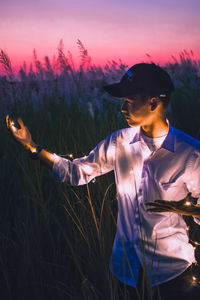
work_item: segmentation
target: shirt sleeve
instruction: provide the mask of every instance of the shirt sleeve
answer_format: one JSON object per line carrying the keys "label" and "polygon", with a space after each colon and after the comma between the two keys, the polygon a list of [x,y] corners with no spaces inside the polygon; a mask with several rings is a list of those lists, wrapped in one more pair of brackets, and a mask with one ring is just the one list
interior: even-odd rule
{"label": "shirt sleeve", "polygon": [[[192,160],[190,162],[190,170],[188,175],[187,186],[188,191],[190,192],[192,197],[197,198],[198,198],[197,203],[198,204],[200,204],[200,152],[196,150],[195,151],[192,156]],[[199,225],[200,225],[200,218],[193,217],[194,221]]]}
{"label": "shirt sleeve", "polygon": [[86,184],[90,182],[94,178],[98,176],[102,175],[111,171],[114,169],[115,156],[116,142],[116,136],[114,132],[113,134],[108,137],[102,141],[90,152],[88,156],[83,157],[75,159],[71,161],[58,155],[54,153],[55,158],[52,170],[54,176],[57,181],[65,182],[70,185],[74,185],[74,186]]}

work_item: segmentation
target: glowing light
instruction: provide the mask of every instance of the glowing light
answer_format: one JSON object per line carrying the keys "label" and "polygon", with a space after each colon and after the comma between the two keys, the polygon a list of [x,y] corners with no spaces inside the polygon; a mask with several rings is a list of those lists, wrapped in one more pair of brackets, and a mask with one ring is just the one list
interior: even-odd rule
{"label": "glowing light", "polygon": [[193,281],[196,281],[198,279],[194,276],[192,277]]}
{"label": "glowing light", "polygon": [[190,203],[192,202],[186,201],[184,205],[189,206],[192,204]]}
{"label": "glowing light", "polygon": [[67,155],[71,158],[73,158],[73,154],[69,154]]}
{"label": "glowing light", "polygon": [[196,250],[196,247],[193,247],[194,250]]}
{"label": "glowing light", "polygon": [[11,126],[13,131],[16,131],[15,125],[13,121],[11,121]]}
{"label": "glowing light", "polygon": [[96,182],[96,178],[94,178],[93,180],[92,178],[92,183],[95,183]]}
{"label": "glowing light", "polygon": [[199,245],[199,243],[195,241],[194,243],[195,245]]}
{"label": "glowing light", "polygon": [[187,225],[186,230],[189,231],[190,229],[189,225],[188,227]]}

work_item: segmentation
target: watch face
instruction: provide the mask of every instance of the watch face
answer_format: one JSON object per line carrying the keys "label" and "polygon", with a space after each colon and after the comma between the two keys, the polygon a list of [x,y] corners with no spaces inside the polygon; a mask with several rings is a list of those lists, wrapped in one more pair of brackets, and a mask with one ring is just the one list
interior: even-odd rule
{"label": "watch face", "polygon": [[37,159],[38,158],[38,154],[40,153],[43,148],[39,145],[35,148],[37,149],[33,152],[30,151],[29,154],[32,159]]}

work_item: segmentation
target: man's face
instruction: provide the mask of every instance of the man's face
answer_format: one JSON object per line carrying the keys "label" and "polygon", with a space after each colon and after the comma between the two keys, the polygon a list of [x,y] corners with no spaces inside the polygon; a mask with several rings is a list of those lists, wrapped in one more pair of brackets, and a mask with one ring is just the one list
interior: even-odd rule
{"label": "man's face", "polygon": [[123,103],[121,109],[121,111],[124,115],[128,124],[132,127],[135,126],[148,125],[151,123],[153,116],[151,108],[150,99],[147,99],[145,102],[141,95],[136,95],[130,98],[123,98]]}

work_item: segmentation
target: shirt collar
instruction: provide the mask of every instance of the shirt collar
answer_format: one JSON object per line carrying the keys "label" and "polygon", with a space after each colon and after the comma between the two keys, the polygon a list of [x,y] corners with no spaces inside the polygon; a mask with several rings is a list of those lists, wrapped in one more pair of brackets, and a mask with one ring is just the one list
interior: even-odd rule
{"label": "shirt collar", "polygon": [[[168,119],[166,119],[166,120],[169,125],[169,130],[167,135],[161,147],[162,148],[163,148],[172,152],[174,152],[174,140],[175,138],[174,133],[174,129],[171,125]],[[137,131],[135,135],[130,143],[130,144],[140,141],[141,129],[141,128],[139,125],[137,128]]]}
{"label": "shirt collar", "polygon": [[175,138],[174,129],[171,125],[168,119],[166,119],[168,124],[169,124],[169,130],[167,135],[161,147],[172,152],[174,152],[174,146]]}

